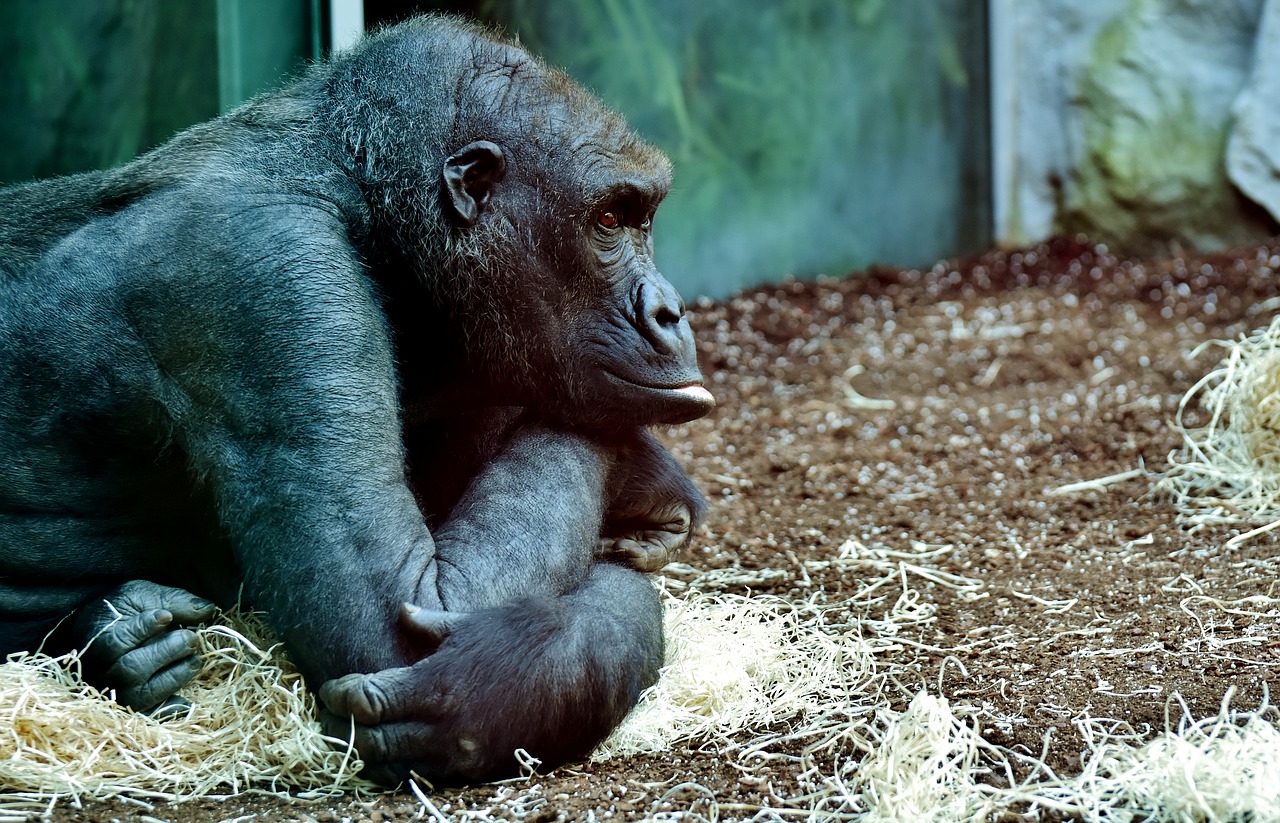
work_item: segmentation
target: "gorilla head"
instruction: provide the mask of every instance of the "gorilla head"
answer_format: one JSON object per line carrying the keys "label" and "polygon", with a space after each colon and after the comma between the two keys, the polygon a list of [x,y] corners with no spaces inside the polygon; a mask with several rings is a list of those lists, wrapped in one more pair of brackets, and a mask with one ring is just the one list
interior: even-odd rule
{"label": "gorilla head", "polygon": [[[431,17],[413,22],[423,36],[407,37],[404,25],[391,37],[372,38],[336,70],[328,89],[336,107],[332,120],[349,152],[348,162],[373,207],[380,268],[425,281],[429,297],[417,322],[436,325],[431,345],[446,337],[458,348],[468,388],[484,392],[488,401],[535,408],[544,418],[589,428],[614,428],[663,422],[682,422],[705,414],[715,403],[701,383],[694,343],[681,298],[655,267],[652,236],[653,214],[670,187],[670,161],[630,132],[623,120],[559,71],[547,67],[522,50]],[[401,358],[413,358],[411,338],[401,335]]]}

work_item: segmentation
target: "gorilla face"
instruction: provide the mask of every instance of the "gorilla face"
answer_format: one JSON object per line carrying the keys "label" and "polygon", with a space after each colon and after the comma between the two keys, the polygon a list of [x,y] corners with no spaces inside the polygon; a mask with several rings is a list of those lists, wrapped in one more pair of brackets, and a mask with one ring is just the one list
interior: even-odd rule
{"label": "gorilla face", "polygon": [[597,278],[605,287],[595,308],[583,314],[577,349],[583,354],[584,381],[594,385],[597,397],[608,399],[612,415],[634,418],[637,414],[654,422],[677,423],[700,417],[711,409],[715,401],[702,384],[693,337],[681,298],[654,264],[652,227],[656,210],[670,183],[665,166],[645,173],[633,172],[624,182],[616,171],[613,184],[593,200],[578,228],[581,242],[586,249],[587,278]]}
{"label": "gorilla face", "polygon": [[[493,384],[511,390],[511,402],[536,408],[545,416],[580,426],[611,428],[687,421],[707,414],[715,402],[703,385],[684,302],[654,264],[652,228],[655,212],[671,185],[668,158],[630,133],[618,118],[574,87],[558,98],[554,82],[537,83],[545,118],[526,122],[518,144],[506,129],[505,145],[489,140],[474,141],[449,156],[443,174],[445,209],[486,274],[486,309],[470,306],[464,313],[471,324],[472,358]],[[558,133],[538,139],[537,128],[548,122],[559,124]],[[564,122],[573,122],[578,130],[565,135]]]}

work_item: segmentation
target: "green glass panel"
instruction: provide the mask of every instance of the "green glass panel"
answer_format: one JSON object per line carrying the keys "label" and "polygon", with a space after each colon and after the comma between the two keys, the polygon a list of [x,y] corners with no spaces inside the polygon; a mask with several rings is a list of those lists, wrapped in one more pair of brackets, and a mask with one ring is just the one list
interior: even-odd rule
{"label": "green glass panel", "polygon": [[275,87],[299,71],[314,52],[311,0],[216,0],[218,35],[217,39],[219,94],[222,111],[227,111],[256,94]]}
{"label": "green glass panel", "polygon": [[41,0],[3,0],[0,4],[0,53],[5,81],[0,88],[0,184],[117,165],[161,143],[186,126],[215,116],[257,93],[281,84],[323,48],[321,12],[324,0],[96,0],[76,3]]}
{"label": "green glass panel", "polygon": [[0,87],[0,119],[5,125],[0,141],[0,183],[118,165],[165,140],[177,129],[218,113],[214,7],[208,0],[97,0],[91,3],[56,3],[45,0],[6,0],[0,4],[0,53],[6,79]]}
{"label": "green glass panel", "polygon": [[[672,155],[677,183],[656,224],[657,254],[663,270],[684,293],[722,296],[739,287],[793,275],[840,274],[875,262],[914,265],[985,246],[990,240],[989,218],[985,2],[961,0],[781,0],[772,3],[737,0],[481,0],[470,5],[481,16],[497,22],[625,113],[635,128]],[[453,11],[458,2],[423,4]]]}

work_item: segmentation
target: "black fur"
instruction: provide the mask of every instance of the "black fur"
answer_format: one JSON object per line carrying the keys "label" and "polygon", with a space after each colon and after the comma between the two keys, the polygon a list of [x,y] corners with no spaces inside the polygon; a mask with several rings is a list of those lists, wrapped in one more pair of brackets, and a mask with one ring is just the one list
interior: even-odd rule
{"label": "black fur", "polygon": [[191,672],[188,626],[238,596],[266,613],[310,683],[320,686],[332,729],[354,736],[374,775],[389,782],[414,769],[435,780],[483,779],[513,772],[516,747],[552,764],[583,755],[616,724],[658,672],[662,645],[660,605],[644,575],[686,543],[705,503],[645,425],[691,419],[709,409],[681,300],[653,266],[649,220],[669,185],[668,162],[586,92],[516,47],[456,20],[423,17],[371,37],[350,53],[120,168],[0,190],[0,652],[90,642],[91,670],[140,710],[162,704]]}

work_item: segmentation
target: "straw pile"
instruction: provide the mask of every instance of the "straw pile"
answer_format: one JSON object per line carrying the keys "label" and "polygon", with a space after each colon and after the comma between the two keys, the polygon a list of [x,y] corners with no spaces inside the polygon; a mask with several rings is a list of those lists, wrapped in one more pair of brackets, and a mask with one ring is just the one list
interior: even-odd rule
{"label": "straw pile", "polygon": [[[690,583],[667,581],[681,596],[667,596],[668,660],[661,680],[595,756],[596,760],[710,742],[742,772],[744,784],[767,785],[775,767],[796,775],[798,790],[757,804],[736,802],[693,783],[680,783],[654,802],[654,816],[680,820],[953,821],[998,819],[1005,815],[1065,815],[1088,821],[1280,820],[1280,728],[1269,704],[1253,712],[1232,711],[1226,699],[1219,716],[1198,722],[1185,718],[1152,741],[1112,719],[1077,717],[1089,743],[1079,776],[1060,778],[1035,755],[989,744],[981,735],[977,713],[920,687],[904,710],[892,708],[922,657],[948,653],[909,639],[909,631],[936,620],[931,593],[942,587],[961,597],[986,597],[984,582],[948,573],[937,567],[952,548],[919,544],[896,550],[848,541],[831,560],[805,562],[798,574],[833,563],[863,580],[854,597],[830,603],[819,590],[805,601],[724,592],[777,570],[725,570],[700,574]],[[175,799],[254,791],[320,795],[372,788],[354,776],[361,764],[319,735],[314,700],[256,620],[233,617],[236,626],[202,629],[206,670],[186,693],[195,704],[187,717],[159,723],[127,711],[78,681],[75,659],[21,655],[0,666],[0,791],[0,822],[63,798],[130,796]],[[521,796],[511,785],[483,809],[452,809],[448,816],[411,785],[432,820],[502,820]],[[527,792],[542,791],[536,777],[526,781]]]}
{"label": "straw pile", "polygon": [[[206,668],[183,693],[195,704],[186,717],[160,722],[127,710],[80,680],[75,654],[57,658],[34,654],[13,655],[0,669],[0,755],[0,790],[35,805],[53,798],[101,798],[124,794],[174,800],[251,791],[287,792],[292,786],[311,796],[373,787],[355,777],[360,761],[330,746],[314,721],[316,702],[278,646],[270,646],[264,626],[255,617],[230,616],[230,626],[210,626],[199,631]],[[820,610],[776,598],[694,593],[680,599],[667,595],[668,660],[661,681],[594,756],[596,760],[667,749],[677,741],[725,737],[743,729],[797,717],[818,706],[865,697],[873,666],[870,649],[857,635],[822,630]]]}
{"label": "straw pile", "polygon": [[1195,722],[1184,713],[1177,726],[1144,745],[1139,735],[1113,721],[1090,721],[1089,755],[1079,776],[1024,788],[1022,795],[1042,808],[1066,811],[1088,821],[1130,821],[1136,818],[1152,823],[1280,820],[1280,735],[1275,708],[1265,704],[1255,711],[1232,710],[1228,691],[1218,715]]}
{"label": "straw pile", "polygon": [[[1280,317],[1267,326],[1235,341],[1213,341],[1205,346],[1220,346],[1227,351],[1222,361],[1182,397],[1174,423],[1185,439],[1182,449],[1171,456],[1171,465],[1159,481],[1158,487],[1170,494],[1186,521],[1193,523],[1262,524],[1228,542],[1228,547],[1280,526]],[[1201,406],[1209,419],[1204,426],[1185,426],[1187,409]]]}
{"label": "straw pile", "polygon": [[[913,679],[913,649],[924,656],[949,652],[907,640],[907,629],[936,620],[930,589],[947,588],[963,599],[988,596],[985,583],[937,568],[952,548],[915,543],[908,549],[867,546],[851,539],[832,560],[804,562],[802,571],[832,564],[862,575],[861,589],[846,602],[820,605],[818,595],[806,602],[692,591],[668,602],[669,656],[663,679],[606,745],[600,756],[661,750],[683,740],[714,743],[718,756],[731,757],[747,782],[767,783],[770,768],[780,762],[799,776],[800,791],[759,805],[739,803],[696,784],[683,783],[668,792],[654,808],[671,819],[706,822],[724,819],[944,823],[1006,819],[1070,818],[1101,823],[1280,820],[1280,729],[1276,710],[1266,703],[1252,712],[1232,709],[1228,693],[1217,716],[1198,720],[1171,712],[1165,732],[1152,739],[1113,719],[1084,715],[1074,719],[1087,740],[1079,776],[1060,777],[1036,754],[993,745],[982,737],[978,714],[922,687],[903,710],[894,709],[889,683]],[[701,574],[694,584],[705,588],[750,585],[752,575],[773,579],[775,570],[727,570]],[[685,809],[661,803],[673,797],[687,797]]]}
{"label": "straw pile", "polygon": [[660,681],[647,691],[621,727],[593,754],[593,761],[666,750],[681,740],[714,740],[733,748],[732,737],[745,729],[759,728],[819,711],[833,704],[850,706],[874,700],[872,648],[855,633],[823,630],[823,609],[774,597],[692,592],[680,600],[668,595],[665,622],[668,643],[666,662]]}
{"label": "straw pile", "polygon": [[[1087,732],[1088,748],[1083,754],[1080,775],[1058,778],[1036,756],[991,745],[983,740],[974,722],[942,698],[920,691],[905,711],[880,710],[873,731],[875,744],[869,756],[841,760],[804,801],[811,821],[855,820],[866,823],[954,823],[1000,819],[1076,819],[1093,823],[1226,823],[1249,820],[1280,820],[1280,730],[1275,709],[1266,704],[1254,711],[1232,710],[1228,694],[1218,715],[1195,722],[1186,716],[1150,742],[1115,719],[1082,717],[1076,721]],[[752,819],[762,821],[795,820],[795,812],[788,809],[776,813],[766,810]],[[1023,781],[1015,780],[1015,765],[1028,775]]]}
{"label": "straw pile", "polygon": [[76,655],[54,658],[38,654],[14,654],[0,668],[0,790],[9,793],[0,802],[0,811],[46,804],[51,798],[99,798],[125,794],[171,800],[231,794],[249,791],[322,796],[371,786],[354,776],[361,764],[354,756],[331,747],[316,723],[314,699],[278,646],[269,646],[263,624],[253,616],[229,615],[238,630],[221,625],[198,631],[205,668],[183,692],[194,704],[186,716],[161,722],[119,707],[112,698],[83,684]]}

